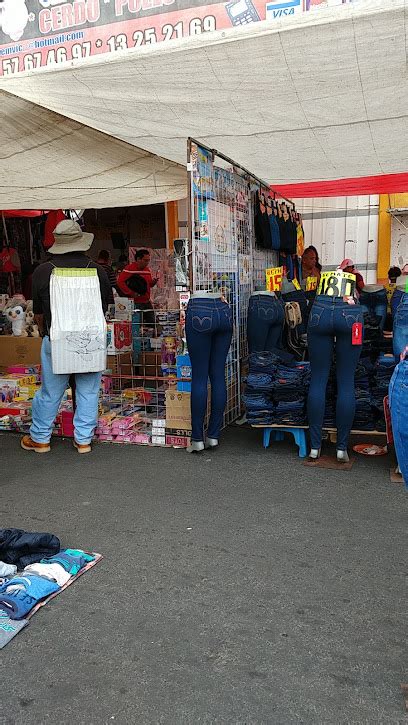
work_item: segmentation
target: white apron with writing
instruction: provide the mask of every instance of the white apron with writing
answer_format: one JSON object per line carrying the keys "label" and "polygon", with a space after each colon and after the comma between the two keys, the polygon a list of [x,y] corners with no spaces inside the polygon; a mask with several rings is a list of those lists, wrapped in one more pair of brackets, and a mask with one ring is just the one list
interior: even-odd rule
{"label": "white apron with writing", "polygon": [[106,348],[107,344],[106,323],[103,311],[98,274],[96,269],[84,268],[54,268],[50,281],[51,328],[50,333],[52,367],[54,374],[64,374],[98,372],[106,370]]}

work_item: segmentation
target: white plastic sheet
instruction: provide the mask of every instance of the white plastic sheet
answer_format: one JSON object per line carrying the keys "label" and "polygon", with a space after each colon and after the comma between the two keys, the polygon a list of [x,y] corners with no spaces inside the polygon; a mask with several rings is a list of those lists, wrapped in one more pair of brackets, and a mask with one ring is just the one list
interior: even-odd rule
{"label": "white plastic sheet", "polygon": [[155,156],[109,136],[0,90],[0,209],[97,208],[157,203],[186,197],[186,171],[183,167]]}
{"label": "white plastic sheet", "polygon": [[66,69],[38,71],[26,77],[2,79],[1,86],[16,94],[172,161],[186,163],[185,138],[192,136],[229,156],[272,184],[405,172],[408,166],[408,103],[407,48],[408,6],[404,0],[361,0],[357,3],[281,21],[263,22],[254,25],[124,52],[109,57],[101,56]]}

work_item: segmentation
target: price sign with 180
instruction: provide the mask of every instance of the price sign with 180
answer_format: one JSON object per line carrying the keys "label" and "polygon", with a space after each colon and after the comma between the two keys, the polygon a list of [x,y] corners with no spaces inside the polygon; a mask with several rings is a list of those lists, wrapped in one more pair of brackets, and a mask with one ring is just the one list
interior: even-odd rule
{"label": "price sign with 180", "polygon": [[354,295],[356,284],[356,275],[338,270],[336,271],[326,272],[322,274],[318,291],[318,295],[324,295],[334,297],[350,297]]}

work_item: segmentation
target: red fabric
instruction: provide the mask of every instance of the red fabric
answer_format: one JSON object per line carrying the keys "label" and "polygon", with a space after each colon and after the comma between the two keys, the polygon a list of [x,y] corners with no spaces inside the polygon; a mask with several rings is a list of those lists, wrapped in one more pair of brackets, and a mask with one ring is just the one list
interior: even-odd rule
{"label": "red fabric", "polygon": [[400,173],[398,174],[393,174],[355,178],[339,179],[335,180],[279,185],[273,185],[270,191],[277,191],[280,195],[291,198],[330,197],[394,193],[408,192],[408,173]]}
{"label": "red fabric", "polygon": [[21,265],[18,253],[14,248],[10,247],[4,247],[0,253],[0,271],[5,273],[16,272],[21,272]]}
{"label": "red fabric", "polygon": [[21,217],[30,218],[42,216],[46,212],[42,211],[30,210],[7,210],[2,212],[5,218],[14,217]]}
{"label": "red fabric", "polygon": [[53,232],[60,221],[66,219],[66,216],[62,210],[51,210],[48,214],[45,226],[44,238],[43,245],[45,249],[49,249],[54,243],[54,239]]}
{"label": "red fabric", "polygon": [[[147,268],[143,270],[138,269],[138,261],[127,265],[122,272],[118,275],[117,282],[117,286],[126,297],[136,300],[140,303],[146,303],[150,301],[150,294],[153,280],[151,271]],[[146,280],[147,286],[147,292],[143,295],[136,295],[134,291],[129,288],[126,283],[127,280],[135,271]]]}

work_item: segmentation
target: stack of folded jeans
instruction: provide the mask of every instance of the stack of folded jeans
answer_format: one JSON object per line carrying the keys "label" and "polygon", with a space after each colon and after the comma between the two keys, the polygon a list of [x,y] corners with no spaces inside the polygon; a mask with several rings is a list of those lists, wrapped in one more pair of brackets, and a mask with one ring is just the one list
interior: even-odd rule
{"label": "stack of folded jeans", "polygon": [[370,356],[372,360],[375,360],[381,349],[383,338],[381,327],[381,317],[374,314],[364,314],[364,335],[362,352],[362,356]]}
{"label": "stack of folded jeans", "polygon": [[267,352],[250,354],[249,363],[249,374],[247,378],[245,392],[243,396],[243,400],[246,410],[246,416],[249,423],[253,425],[271,425],[272,421],[274,405],[271,397],[272,385],[279,360],[273,353]]}
{"label": "stack of folded jeans", "polygon": [[295,367],[295,357],[287,351],[275,349],[273,352],[266,351],[262,352],[255,352],[249,355],[249,373],[266,373],[274,375],[277,366],[283,364],[287,367]]}
{"label": "stack of folded jeans", "polygon": [[396,365],[393,355],[380,355],[374,368],[374,373],[371,388],[371,403],[375,418],[375,429],[379,431],[386,431],[383,400],[388,394],[388,387]]}
{"label": "stack of folded jeans", "polygon": [[369,431],[375,430],[375,423],[371,401],[371,386],[372,370],[373,366],[368,358],[361,359],[357,366],[355,374],[355,385],[356,407],[355,415],[352,428],[356,430]]}
{"label": "stack of folded jeans", "polygon": [[306,362],[299,362],[293,367],[289,368],[283,365],[277,365],[275,377],[272,386],[272,399],[275,405],[273,416],[275,425],[287,425],[300,426],[306,424],[306,403],[310,380],[310,363]]}
{"label": "stack of folded jeans", "polygon": [[325,409],[323,426],[326,428],[332,428],[336,426],[336,407],[337,391],[336,372],[334,364],[332,364],[329,375],[326,391]]}

